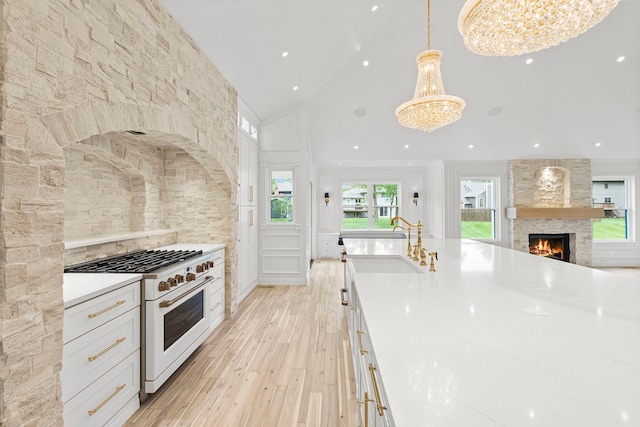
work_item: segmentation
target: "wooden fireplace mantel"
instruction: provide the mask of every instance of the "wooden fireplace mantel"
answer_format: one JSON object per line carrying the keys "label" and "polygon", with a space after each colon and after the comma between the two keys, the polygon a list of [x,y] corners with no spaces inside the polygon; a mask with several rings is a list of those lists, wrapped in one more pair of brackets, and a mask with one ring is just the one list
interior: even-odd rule
{"label": "wooden fireplace mantel", "polygon": [[505,214],[506,218],[511,219],[581,219],[604,218],[604,208],[547,208],[525,207],[507,207],[505,210]]}

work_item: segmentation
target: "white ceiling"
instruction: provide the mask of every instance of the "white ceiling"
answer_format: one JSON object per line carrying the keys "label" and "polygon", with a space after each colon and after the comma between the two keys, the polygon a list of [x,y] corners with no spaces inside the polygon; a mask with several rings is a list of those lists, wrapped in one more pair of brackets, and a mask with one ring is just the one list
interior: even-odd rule
{"label": "white ceiling", "polygon": [[[460,121],[429,133],[403,128],[396,122],[395,107],[413,97],[417,75],[415,57],[427,48],[426,0],[160,0],[235,88],[242,99],[264,123],[306,104],[313,155],[318,166],[356,165],[387,166],[420,165],[431,159],[460,160],[478,159],[557,158],[640,159],[640,0],[622,0],[606,19],[582,35],[563,44],[532,54],[508,58],[486,57],[467,51],[457,28],[457,18],[465,0],[431,0],[431,48],[443,51],[441,70],[446,92],[463,98],[467,104]],[[371,12],[372,5],[379,5],[378,11]],[[527,58],[534,59],[531,65],[524,63]]]}

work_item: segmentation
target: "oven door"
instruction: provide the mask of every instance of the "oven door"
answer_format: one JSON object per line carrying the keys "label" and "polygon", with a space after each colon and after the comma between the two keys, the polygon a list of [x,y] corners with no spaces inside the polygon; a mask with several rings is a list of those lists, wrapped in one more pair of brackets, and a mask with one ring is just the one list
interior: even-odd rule
{"label": "oven door", "polygon": [[146,301],[146,357],[145,392],[154,393],[174,371],[178,369],[181,365],[209,335],[210,315],[208,289],[214,278],[210,276],[205,276],[200,280],[174,290],[153,301]]}

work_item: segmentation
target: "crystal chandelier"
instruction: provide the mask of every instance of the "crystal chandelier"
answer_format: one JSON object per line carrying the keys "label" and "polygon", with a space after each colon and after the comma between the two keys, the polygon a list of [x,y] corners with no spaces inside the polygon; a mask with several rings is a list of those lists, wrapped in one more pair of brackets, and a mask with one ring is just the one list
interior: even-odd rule
{"label": "crystal chandelier", "polygon": [[418,65],[418,78],[413,99],[400,105],[395,112],[401,126],[427,131],[431,131],[456,121],[462,117],[462,110],[465,106],[464,100],[458,97],[445,94],[440,69],[442,52],[438,50],[431,50],[430,43],[430,0],[428,2],[427,51],[419,54],[416,60]]}
{"label": "crystal chandelier", "polygon": [[606,17],[617,4],[619,0],[467,0],[460,13],[458,20],[458,28],[468,49],[478,54],[492,56],[510,56],[533,52],[557,45],[583,33]]}

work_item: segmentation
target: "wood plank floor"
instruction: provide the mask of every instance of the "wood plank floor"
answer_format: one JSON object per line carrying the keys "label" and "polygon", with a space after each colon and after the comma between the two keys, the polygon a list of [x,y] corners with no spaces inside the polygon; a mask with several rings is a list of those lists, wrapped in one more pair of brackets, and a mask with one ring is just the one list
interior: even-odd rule
{"label": "wood plank floor", "polygon": [[125,426],[217,426],[224,427],[253,426],[276,427],[338,426],[351,427],[357,425],[354,377],[346,321],[340,301],[339,289],[343,286],[343,264],[337,260],[319,260],[314,262],[309,286],[288,286],[258,287],[240,304],[239,311],[233,319],[225,321],[173,376],[132,416]]}

